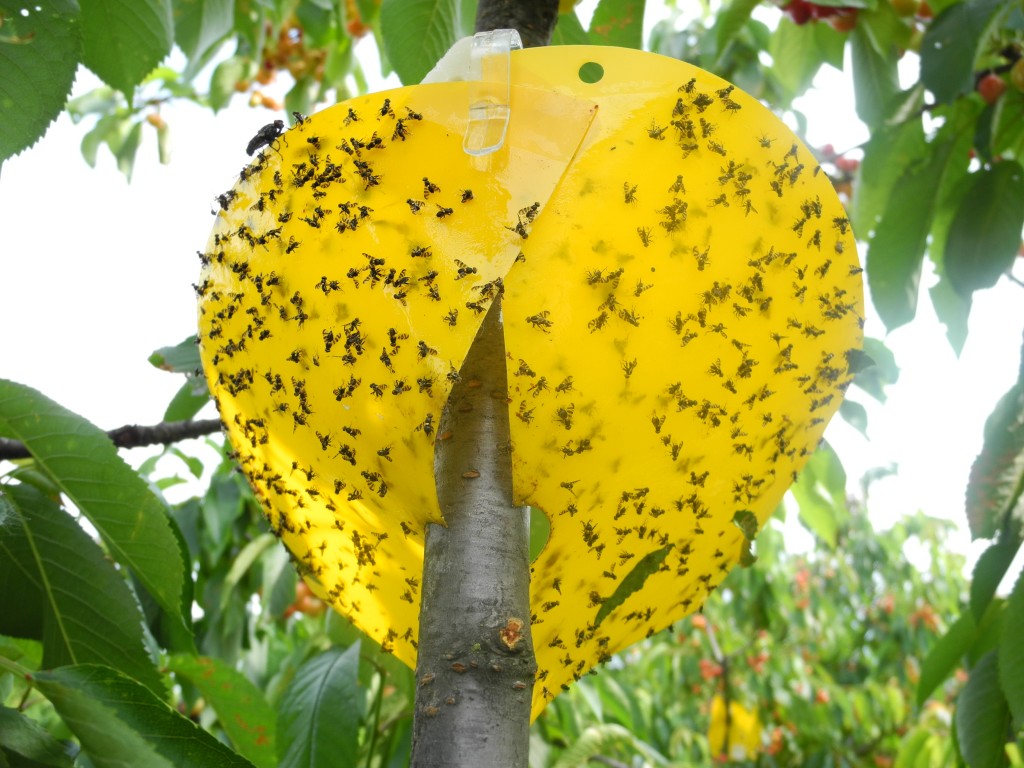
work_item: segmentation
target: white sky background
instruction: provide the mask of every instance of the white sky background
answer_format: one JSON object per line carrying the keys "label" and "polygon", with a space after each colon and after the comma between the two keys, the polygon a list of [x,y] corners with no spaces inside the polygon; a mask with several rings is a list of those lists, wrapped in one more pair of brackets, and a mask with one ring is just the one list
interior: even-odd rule
{"label": "white sky background", "polygon": [[[104,147],[95,170],[85,164],[78,147],[90,124],[75,126],[63,115],[38,145],[4,164],[0,182],[0,376],[32,386],[106,430],[127,423],[155,424],[183,379],[151,367],[146,359],[155,348],[177,343],[196,332],[196,306],[192,283],[198,280],[197,250],[203,250],[212,227],[214,196],[231,187],[246,160],[245,144],[260,127],[281,115],[247,107],[241,95],[220,115],[183,102],[161,112],[172,129],[174,151],[170,166],[158,165],[155,132],[148,124],[130,185]],[[917,320],[887,337],[878,318],[869,317],[867,334],[885,338],[901,367],[901,377],[883,408],[855,389],[854,397],[869,407],[869,443],[837,417],[826,434],[846,466],[852,490],[866,469],[898,463],[900,475],[873,485],[870,505],[873,519],[882,526],[916,510],[958,522],[962,530],[955,547],[975,558],[984,544],[970,545],[964,522],[964,492],[970,466],[980,447],[985,416],[1016,378],[1024,317],[1021,289],[1004,278],[993,290],[976,294],[968,344],[957,361],[923,293]],[[813,147],[832,142],[840,151],[864,141],[868,135],[855,116],[850,78],[826,66],[816,82],[817,90],[797,104],[809,117],[808,141]],[[358,48],[369,71],[378,66],[371,40],[363,40]],[[95,86],[95,78],[82,70],[75,94]],[[132,452],[132,461],[151,453]]]}

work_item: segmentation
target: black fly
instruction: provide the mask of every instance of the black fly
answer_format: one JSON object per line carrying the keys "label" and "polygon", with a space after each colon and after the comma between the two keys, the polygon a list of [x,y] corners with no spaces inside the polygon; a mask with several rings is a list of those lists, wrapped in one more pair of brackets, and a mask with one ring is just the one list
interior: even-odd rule
{"label": "black fly", "polygon": [[284,130],[284,121],[279,119],[260,129],[254,137],[249,142],[246,149],[248,155],[251,156],[260,148],[266,146],[270,146],[280,137]]}

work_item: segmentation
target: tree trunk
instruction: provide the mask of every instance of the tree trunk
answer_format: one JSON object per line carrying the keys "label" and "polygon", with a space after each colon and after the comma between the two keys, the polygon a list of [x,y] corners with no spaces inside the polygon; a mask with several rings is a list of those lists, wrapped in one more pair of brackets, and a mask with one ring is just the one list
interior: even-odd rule
{"label": "tree trunk", "polygon": [[439,767],[526,766],[535,660],[529,629],[529,520],[526,508],[512,506],[506,371],[499,299],[494,300],[468,356],[439,425],[435,464],[439,501],[448,526],[427,526],[416,680],[417,690],[413,732],[412,765],[416,768]]}
{"label": "tree trunk", "polygon": [[[440,506],[448,526],[428,525],[425,541],[411,765],[415,768],[479,768],[486,766],[524,768],[528,765],[530,716],[536,664],[529,624],[529,517],[527,508],[513,506],[505,351],[499,294],[491,306],[468,355],[439,424],[434,467]],[[557,19],[558,0],[479,0],[476,30],[517,29],[526,47],[548,44]]]}

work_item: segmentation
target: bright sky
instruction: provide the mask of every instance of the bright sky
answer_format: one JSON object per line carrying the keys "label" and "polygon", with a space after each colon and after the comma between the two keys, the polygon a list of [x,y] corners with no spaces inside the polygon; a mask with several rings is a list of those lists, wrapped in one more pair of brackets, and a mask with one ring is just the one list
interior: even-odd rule
{"label": "bright sky", "polygon": [[[128,423],[156,424],[182,379],[152,368],[145,359],[157,347],[174,344],[195,333],[196,307],[192,283],[198,280],[197,250],[203,249],[213,223],[214,196],[230,188],[246,159],[245,145],[256,130],[279,115],[247,107],[240,98],[219,116],[182,102],[162,112],[173,133],[174,153],[169,167],[157,163],[155,131],[148,126],[130,186],[104,148],[96,169],[87,167],[78,148],[88,126],[75,126],[63,116],[36,147],[5,163],[0,180],[0,287],[0,375],[32,386],[105,429]],[[1024,313],[1019,287],[1004,279],[995,288],[976,296],[968,344],[957,361],[924,296],[917,320],[886,339],[903,371],[884,408],[857,391],[854,396],[870,408],[869,443],[837,417],[827,434],[847,467],[852,490],[866,469],[897,463],[900,474],[872,487],[871,514],[881,524],[918,510],[964,524],[963,499],[969,468],[980,447],[985,416],[1016,378]],[[854,113],[850,79],[826,67],[815,92],[798,105],[810,117],[809,143],[816,146],[829,142],[841,149],[861,143],[867,136]],[[880,321],[869,317],[867,334],[886,338]],[[94,87],[94,77],[82,72],[75,93]],[[958,547],[976,557],[983,545],[970,546],[964,531]]]}

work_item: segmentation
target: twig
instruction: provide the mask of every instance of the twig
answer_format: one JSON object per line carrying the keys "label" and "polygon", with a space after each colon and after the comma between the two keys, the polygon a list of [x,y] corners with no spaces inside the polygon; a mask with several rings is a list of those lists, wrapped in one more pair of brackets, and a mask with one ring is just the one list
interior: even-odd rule
{"label": "twig", "polygon": [[[107,435],[118,448],[133,448],[156,444],[168,444],[191,438],[212,434],[221,430],[221,422],[215,419],[165,422],[150,426],[126,425],[108,431]],[[12,439],[0,438],[0,459],[14,459],[29,458],[31,454],[22,442]]]}

